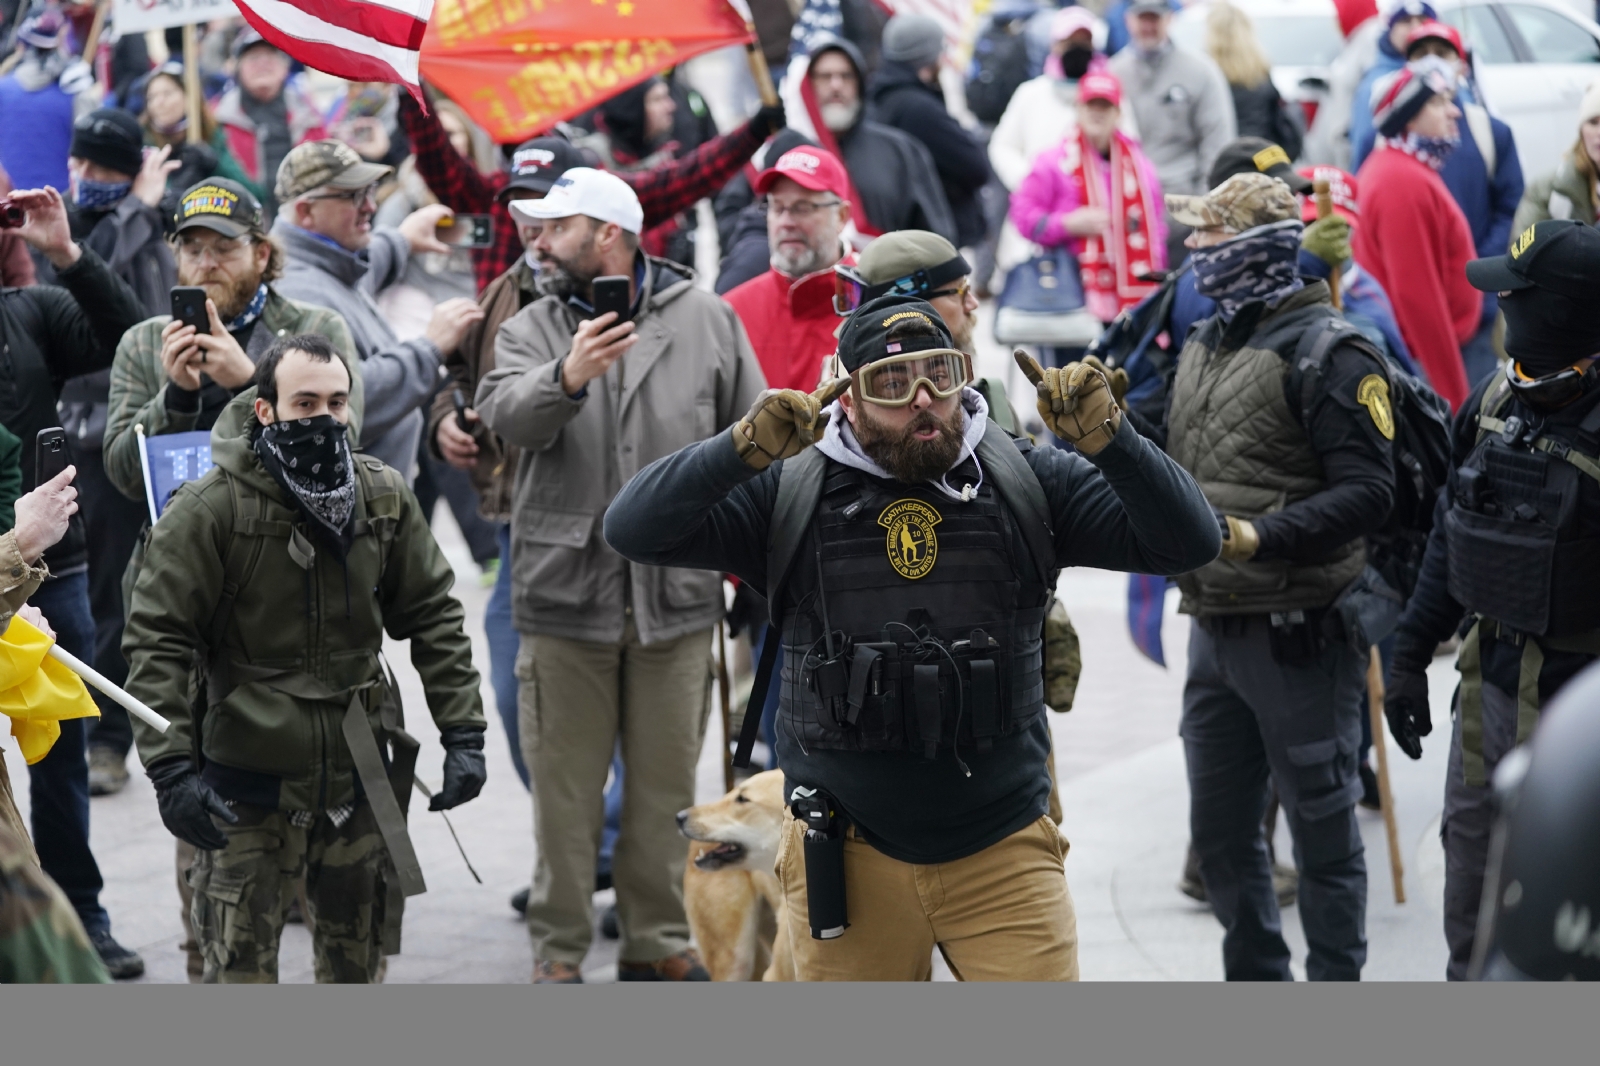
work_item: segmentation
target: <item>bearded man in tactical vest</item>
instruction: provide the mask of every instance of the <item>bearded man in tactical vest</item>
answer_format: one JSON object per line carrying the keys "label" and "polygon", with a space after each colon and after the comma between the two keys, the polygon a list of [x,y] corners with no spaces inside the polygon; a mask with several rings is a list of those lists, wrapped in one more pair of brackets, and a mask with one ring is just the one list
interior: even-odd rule
{"label": "bearded man in tactical vest", "polygon": [[443,782],[429,809],[446,809],[475,798],[485,781],[484,720],[461,604],[449,594],[454,577],[402,475],[368,455],[353,455],[346,439],[352,381],[348,365],[322,336],[281,338],[262,356],[253,386],[229,402],[211,432],[213,470],[178,489],[152,531],[133,593],[122,647],[131,667],[127,689],[173,722],[167,734],[136,725],[138,746],[168,830],[199,849],[186,877],[194,892],[191,919],[208,983],[276,982],[279,939],[295,884],[304,877],[318,982],[372,982],[384,956],[399,951],[398,920],[403,898],[426,890],[404,823],[418,743],[406,733],[393,680],[379,656],[384,634],[408,641],[445,751]]}
{"label": "bearded man in tactical vest", "polygon": [[972,367],[932,305],[893,294],[864,303],[842,326],[838,360],[847,374],[812,393],[768,389],[732,429],[659,460],[633,478],[608,509],[604,533],[615,550],[637,562],[729,571],[767,593],[781,638],[782,676],[776,745],[790,809],[777,866],[786,901],[780,921],[802,980],[927,980],[936,944],[960,979],[1071,980],[1078,974],[1076,925],[1063,867],[1066,845],[1048,814],[1050,733],[1044,710],[1040,628],[1060,568],[1077,565],[1177,575],[1215,558],[1220,532],[1194,481],[1123,421],[1104,376],[1083,363],[1045,371],[1023,355],[1045,423],[1079,450],[1037,449],[999,429],[972,383]]}
{"label": "bearded man in tactical vest", "polygon": [[1326,282],[1302,280],[1295,270],[1303,224],[1295,198],[1285,183],[1261,173],[1235,174],[1204,197],[1168,196],[1169,211],[1194,231],[1188,239],[1198,292],[1217,301],[1218,313],[1192,328],[1179,358],[1164,431],[1166,451],[1196,478],[1215,511],[1224,536],[1221,559],[1180,579],[1181,611],[1193,615],[1181,725],[1191,791],[1191,831],[1207,896],[1224,928],[1223,963],[1229,980],[1291,980],[1289,957],[1261,826],[1271,776],[1294,838],[1300,915],[1308,944],[1306,975],[1311,980],[1357,980],[1365,960],[1366,867],[1354,806],[1363,793],[1358,774],[1363,682],[1372,635],[1342,617],[1371,581],[1363,537],[1381,528],[1393,505],[1392,442],[1396,431],[1386,367],[1378,353],[1333,310]]}
{"label": "bearded man in tactical vest", "polygon": [[1460,631],[1462,640],[1441,828],[1446,858],[1444,924],[1450,951],[1446,977],[1463,981],[1470,973],[1495,807],[1489,784],[1501,759],[1528,738],[1549,698],[1600,654],[1600,567],[1594,559],[1600,532],[1600,322],[1592,301],[1600,286],[1600,232],[1574,220],[1540,221],[1513,241],[1509,255],[1474,260],[1466,269],[1473,286],[1500,294],[1510,363],[1478,384],[1454,419],[1451,481],[1439,502],[1418,582],[1399,627],[1385,701],[1390,730],[1402,750],[1415,760],[1432,728],[1426,670],[1439,643]]}

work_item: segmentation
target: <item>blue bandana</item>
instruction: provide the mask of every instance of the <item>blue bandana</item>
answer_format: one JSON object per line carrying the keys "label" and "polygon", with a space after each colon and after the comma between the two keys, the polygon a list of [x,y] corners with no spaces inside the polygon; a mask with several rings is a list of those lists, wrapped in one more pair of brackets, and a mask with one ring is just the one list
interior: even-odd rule
{"label": "blue bandana", "polygon": [[1218,245],[1194,250],[1191,255],[1197,292],[1216,301],[1224,320],[1230,320],[1242,305],[1252,300],[1265,300],[1270,307],[1304,286],[1297,269],[1300,239],[1304,226],[1297,220],[1287,220],[1251,230]]}
{"label": "blue bandana", "polygon": [[131,190],[132,181],[112,183],[78,178],[73,181],[73,198],[75,205],[84,210],[95,210],[109,208],[120,202]]}
{"label": "blue bandana", "polygon": [[268,291],[266,283],[261,283],[254,297],[241,314],[226,324],[225,328],[231,333],[242,330],[256,320],[261,315],[267,298]]}

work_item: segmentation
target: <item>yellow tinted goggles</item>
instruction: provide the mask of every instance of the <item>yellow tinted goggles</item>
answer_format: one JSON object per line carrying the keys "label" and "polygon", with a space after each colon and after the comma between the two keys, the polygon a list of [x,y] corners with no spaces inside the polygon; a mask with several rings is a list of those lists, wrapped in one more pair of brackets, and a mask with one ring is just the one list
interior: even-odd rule
{"label": "yellow tinted goggles", "polygon": [[903,406],[912,402],[921,386],[925,386],[935,398],[944,399],[957,394],[973,380],[969,356],[952,349],[932,349],[891,356],[858,369],[855,375],[856,385],[862,399],[884,406]]}

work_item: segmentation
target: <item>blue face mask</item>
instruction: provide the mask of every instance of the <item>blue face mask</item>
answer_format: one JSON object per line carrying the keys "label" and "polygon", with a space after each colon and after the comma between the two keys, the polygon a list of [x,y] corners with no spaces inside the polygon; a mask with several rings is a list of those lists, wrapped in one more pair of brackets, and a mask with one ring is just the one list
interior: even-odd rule
{"label": "blue face mask", "polygon": [[80,178],[74,178],[72,186],[73,201],[77,207],[87,210],[103,209],[116,205],[131,191],[132,181],[111,183]]}

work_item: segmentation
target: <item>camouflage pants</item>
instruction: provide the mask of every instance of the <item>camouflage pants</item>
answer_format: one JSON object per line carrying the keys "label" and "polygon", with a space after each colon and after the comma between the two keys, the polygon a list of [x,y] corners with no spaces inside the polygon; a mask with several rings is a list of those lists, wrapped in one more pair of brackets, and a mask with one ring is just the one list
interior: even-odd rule
{"label": "camouflage pants", "polygon": [[369,805],[362,802],[340,828],[323,815],[308,828],[291,826],[287,812],[240,804],[233,808],[239,819],[237,825],[218,825],[230,841],[223,851],[198,851],[187,877],[193,892],[192,924],[204,958],[204,983],[275,983],[278,978],[278,952],[285,917],[298,880],[304,876],[317,983],[374,983],[380,973],[385,905],[386,849]]}

